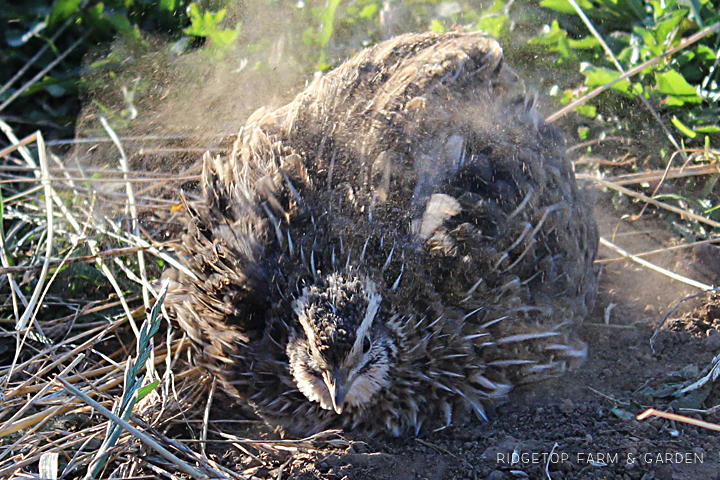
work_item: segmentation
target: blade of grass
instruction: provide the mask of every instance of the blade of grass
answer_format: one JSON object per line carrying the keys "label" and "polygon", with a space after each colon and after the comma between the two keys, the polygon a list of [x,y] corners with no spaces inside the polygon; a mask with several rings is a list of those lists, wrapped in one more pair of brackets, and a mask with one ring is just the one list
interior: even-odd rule
{"label": "blade of grass", "polygon": [[34,291],[28,305],[16,326],[16,331],[21,331],[25,329],[29,322],[30,318],[34,315],[36,306],[43,289],[44,283],[49,271],[49,262],[52,255],[53,241],[54,234],[53,227],[54,223],[52,194],[50,184],[46,151],[42,134],[38,132],[37,139],[38,153],[41,169],[41,182],[44,188],[45,203],[46,211],[46,228],[47,232],[45,260]]}
{"label": "blade of grass", "polygon": [[[97,258],[109,259],[135,253],[141,250],[146,250],[149,248],[138,246],[133,247],[128,247],[112,249],[104,251],[100,251],[97,255],[90,255],[68,258],[64,262],[65,265],[75,263],[90,263],[96,261]],[[29,265],[5,267],[0,268],[0,274],[17,273],[23,273],[41,269],[42,265]],[[63,260],[50,260],[50,268],[58,268],[63,262]],[[156,245],[162,249],[163,245]]]}
{"label": "blade of grass", "polygon": [[[53,385],[52,382],[48,382],[39,392],[23,405],[10,419],[6,420],[2,426],[0,426],[0,437],[4,437],[4,433],[8,426],[21,417],[39,400],[45,396],[50,390]],[[66,367],[57,376],[63,376],[85,358],[85,354],[81,353]]]}
{"label": "blade of grass", "polygon": [[[140,336],[137,342],[137,357],[134,361],[128,358],[124,379],[125,384],[120,406],[118,410],[120,418],[127,421],[137,400],[137,392],[142,386],[142,382],[145,376],[140,374],[141,369],[145,367],[153,349],[152,337],[158,331],[160,324],[160,311],[168,289],[169,281],[165,280],[162,286],[157,300],[148,319],[143,323]],[[89,480],[98,476],[102,470],[109,456],[109,452],[115,445],[122,431],[117,423],[110,427],[106,437],[90,465],[85,479]],[[147,373],[151,371],[146,368]]]}
{"label": "blade of grass", "polygon": [[22,315],[16,324],[15,329],[18,333],[25,330],[25,335],[21,338],[16,336],[17,344],[8,374],[4,378],[4,387],[7,388],[13,373],[14,367],[17,363],[25,341],[31,330],[27,327],[31,319],[34,319],[36,311],[36,306],[39,308],[38,302],[43,291],[43,287],[49,270],[49,260],[52,254],[53,240],[54,233],[53,228],[53,208],[52,193],[50,185],[46,153],[43,138],[40,132],[38,132],[37,140],[39,157],[41,170],[41,181],[44,187],[46,218],[46,228],[47,236],[45,241],[46,245],[46,251],[44,263],[31,298]]}
{"label": "blade of grass", "polygon": [[149,435],[139,430],[126,421],[122,419],[75,387],[61,378],[56,379],[62,383],[66,390],[92,407],[105,417],[114,422],[129,432],[137,438],[143,443],[154,450],[164,458],[172,463],[179,469],[196,479],[203,480],[209,479],[208,475],[205,474],[184,462],[172,453],[159,444]]}
{"label": "blade of grass", "polygon": [[[127,202],[127,208],[131,216],[132,228],[132,232],[135,236],[139,236],[138,212],[132,184],[130,180],[130,168],[126,153],[119,138],[104,116],[100,116],[100,120],[103,127],[113,141],[120,154],[120,163],[123,174],[123,178],[126,184]],[[143,280],[142,287],[142,293],[144,304],[147,309],[151,308],[149,292],[147,286],[147,275],[145,261],[143,251],[139,250],[137,253],[138,257],[138,265],[141,279]]]}

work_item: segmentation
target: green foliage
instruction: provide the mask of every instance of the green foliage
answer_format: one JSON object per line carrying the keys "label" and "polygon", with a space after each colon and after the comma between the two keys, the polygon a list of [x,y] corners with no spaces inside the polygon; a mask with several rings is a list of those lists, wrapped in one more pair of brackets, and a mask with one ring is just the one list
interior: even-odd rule
{"label": "green foliage", "polygon": [[[661,56],[670,49],[679,45],[683,38],[705,26],[720,20],[717,0],[690,2],[679,0],[658,1],[652,0],[602,0],[590,2],[585,0],[578,3],[614,53],[624,70],[629,70],[647,61]],[[689,138],[694,138],[694,134],[708,128],[714,133],[717,115],[717,99],[720,94],[717,77],[712,78],[718,43],[718,36],[716,32],[678,54],[665,58],[643,70],[631,79],[619,81],[612,86],[612,91],[631,99],[643,94],[661,109],[672,113],[676,130]],[[568,0],[543,0],[540,5],[562,14],[529,43],[547,48],[555,54],[556,64],[568,69],[577,68],[584,77],[584,86],[590,88],[607,84],[618,77],[620,73],[599,42],[580,21],[577,13]],[[581,96],[585,90],[573,88],[565,91],[560,100],[566,104]],[[599,97],[594,102],[607,102],[608,95]],[[583,114],[588,114],[585,103]]]}
{"label": "green foliage", "polygon": [[694,87],[688,83],[682,75],[675,70],[669,70],[665,72],[654,72],[657,90],[661,93],[667,95],[666,100],[666,105],[671,106],[681,106],[687,103],[701,103],[702,101]]}
{"label": "green foliage", "polygon": [[[326,7],[313,9],[320,19],[320,25],[316,28],[308,28],[303,35],[303,40],[306,45],[314,47],[321,51],[317,63],[317,69],[324,71],[331,67],[327,62],[327,55],[326,48],[332,37],[335,29],[335,22],[337,10],[341,0],[328,0]],[[364,16],[358,15],[362,18],[370,18],[378,8],[376,4],[368,4],[363,8]],[[354,9],[352,13],[357,13]]]}
{"label": "green foliage", "polygon": [[215,13],[208,11],[201,11],[200,6],[196,3],[192,3],[187,10],[191,25],[183,30],[186,34],[191,36],[208,38],[212,43],[213,47],[222,52],[227,51],[228,48],[234,44],[240,34],[241,27],[239,22],[235,28],[221,28],[221,23],[227,14],[227,10],[223,9]]}
{"label": "green foliage", "polygon": [[[615,135],[632,139],[637,145],[626,150],[626,157],[646,157],[642,164],[632,160],[619,166],[601,166],[603,173],[609,176],[627,172],[678,166],[682,157],[673,153],[676,149],[669,144],[658,122],[637,99],[644,95],[695,163],[716,163],[718,159],[716,147],[720,138],[720,90],[717,64],[720,42],[717,32],[670,56],[662,57],[669,50],[678,46],[683,39],[720,20],[717,0],[705,0],[698,2],[639,0],[623,2],[616,0],[580,4],[625,71],[652,60],[659,60],[630,78],[614,83],[610,90],[576,108],[576,112],[591,119],[575,118],[576,123],[585,124],[577,129],[581,140]],[[569,3],[565,0],[544,0],[542,5],[562,14],[553,19],[530,43],[532,48],[541,48],[551,52],[557,68],[554,78],[562,78],[561,71],[582,73],[580,87],[575,78],[563,85],[564,90],[555,86],[561,103],[568,104],[596,87],[609,84],[621,76],[618,68]],[[673,191],[654,197],[714,220],[720,220],[720,198],[713,192],[718,179],[718,175],[707,177],[696,177],[672,182],[666,181],[663,189]],[[707,228],[695,221],[669,216],[667,220],[669,225],[690,241],[709,236]],[[622,156],[616,149],[588,146],[588,153],[594,156]]]}
{"label": "green foliage", "polygon": [[47,23],[50,28],[57,26],[75,14],[79,9],[82,0],[57,0],[54,4],[52,10],[48,16]]}
{"label": "green foliage", "polygon": [[[81,67],[84,56],[100,44],[110,42],[117,35],[140,46],[147,45],[143,32],[147,30],[179,37],[188,21],[185,12],[188,0],[57,0],[25,0],[21,2],[4,2],[0,14],[0,22],[4,27],[0,33],[0,57],[3,67],[0,71],[0,105],[15,95],[14,100],[3,108],[0,114],[13,125],[19,135],[24,136],[41,127],[48,139],[72,136],[75,120],[80,108],[79,93],[82,82]],[[19,88],[76,42],[80,42],[60,63],[43,75],[29,88],[16,95]],[[25,67],[27,71],[11,84],[7,83]],[[29,62],[40,52],[34,63]]]}
{"label": "green foliage", "polygon": [[[428,30],[443,32],[459,27],[482,31],[501,40],[511,55],[519,50],[522,56],[553,60],[558,84],[555,95],[565,105],[592,89],[617,79],[620,74],[597,38],[590,33],[568,0],[542,0],[539,4],[529,1],[425,0],[391,3],[391,12],[382,0],[302,0],[298,1],[258,0],[257,7],[280,19],[288,45],[305,45],[305,50],[296,49],[284,58],[305,75],[315,70],[326,71],[362,48],[398,32]],[[3,84],[43,45],[50,47],[24,79],[50,61],[84,33],[90,34],[75,52],[16,99],[3,113],[20,125],[21,135],[43,126],[48,137],[69,136],[78,107],[78,89],[89,77],[80,75],[80,60],[89,47],[118,35],[141,52],[155,48],[147,32],[169,34],[173,51],[205,45],[216,59],[224,56],[233,46],[242,44],[243,55],[254,58],[249,68],[259,71],[268,67],[268,40],[245,39],[238,43],[240,35],[251,35],[252,25],[241,27],[221,5],[233,6],[226,0],[212,3],[202,0],[91,0],[29,0],[21,5],[13,4],[0,13],[8,26],[0,51],[6,67],[0,75]],[[609,91],[577,108],[577,112],[591,119],[619,115],[619,126],[628,112],[625,107],[642,95],[651,101],[679,134],[691,141],[691,133],[709,135],[712,143],[718,134],[719,68],[711,71],[717,58],[718,38],[716,33],[686,49],[660,61],[631,78],[616,82]],[[662,55],[697,30],[720,20],[718,0],[582,0],[578,2],[626,70]],[[121,126],[131,120],[135,93],[139,97],[153,87],[137,83],[119,103],[125,102],[125,108],[110,107],[94,97],[95,105]],[[114,52],[89,64],[89,69],[109,70],[105,78],[114,83],[114,72],[121,76],[122,57]],[[49,38],[68,21],[68,32],[52,42]],[[0,102],[12,95],[20,82],[0,94]],[[389,16],[394,29],[386,30]]]}
{"label": "green foliage", "polygon": [[[577,2],[583,10],[591,19],[608,23],[614,26],[626,25],[641,19],[645,18],[645,6],[643,0],[596,0],[592,1],[586,0],[578,0]],[[572,4],[567,0],[542,0],[539,4],[543,7],[551,9],[561,13],[574,15],[576,12]]]}
{"label": "green foliage", "polygon": [[480,17],[475,24],[475,28],[484,32],[493,37],[499,38],[502,34],[509,20],[509,16],[506,9],[506,4],[501,0],[495,0],[495,3],[485,11],[481,13]]}
{"label": "green foliage", "polygon": [[[149,358],[153,349],[152,337],[158,332],[161,322],[160,312],[167,292],[167,286],[164,286],[157,301],[153,306],[150,315],[143,323],[137,343],[137,358],[128,357],[126,364],[123,394],[117,412],[119,417],[127,421],[132,413],[133,407],[159,385],[158,380],[142,386],[145,375],[142,370]],[[98,453],[94,458],[89,468],[92,475],[88,475],[89,478],[97,478],[105,463],[110,456],[110,451],[118,440],[123,430],[121,426],[113,423],[109,428]]]}

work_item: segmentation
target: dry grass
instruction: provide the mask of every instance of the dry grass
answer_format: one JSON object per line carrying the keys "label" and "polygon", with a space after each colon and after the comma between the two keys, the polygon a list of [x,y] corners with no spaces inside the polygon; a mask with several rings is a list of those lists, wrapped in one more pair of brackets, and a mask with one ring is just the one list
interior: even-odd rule
{"label": "dry grass", "polygon": [[[131,172],[120,140],[105,121],[106,129],[121,153],[118,168],[97,170],[65,165],[70,162],[49,154],[40,133],[19,141],[6,124],[0,125],[13,145],[0,152],[4,158],[0,173],[4,196],[0,224],[11,225],[7,232],[0,230],[0,293],[2,300],[0,324],[0,386],[3,400],[0,406],[0,478],[98,478],[138,476],[212,478],[248,478],[257,466],[276,467],[278,478],[294,452],[312,450],[317,442],[338,446],[348,443],[332,431],[301,440],[252,440],[226,434],[208,420],[214,392],[211,379],[187,363],[189,341],[168,320],[162,305],[164,286],[156,279],[166,264],[181,269],[172,252],[173,242],[155,241],[181,229],[174,200],[163,199],[163,191],[179,189],[182,182],[195,177],[197,166],[190,167],[185,174],[171,176],[160,173]],[[235,472],[220,465],[205,453],[205,445],[215,442],[232,445],[249,459],[247,472]],[[97,277],[73,287],[68,268],[90,263]],[[191,438],[180,441],[177,432],[199,432]]]}

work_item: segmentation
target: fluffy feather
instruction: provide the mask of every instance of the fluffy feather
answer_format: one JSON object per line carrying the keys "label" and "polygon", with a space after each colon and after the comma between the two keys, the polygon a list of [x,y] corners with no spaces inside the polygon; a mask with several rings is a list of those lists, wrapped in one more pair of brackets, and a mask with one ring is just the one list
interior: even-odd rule
{"label": "fluffy feather", "polygon": [[312,84],[291,103],[275,111],[260,110],[247,121],[229,158],[206,158],[203,179],[206,203],[189,209],[192,221],[183,243],[185,261],[199,279],[183,281],[166,300],[198,349],[198,361],[220,378],[226,390],[269,422],[300,436],[333,426],[397,435],[455,421],[469,413],[484,417],[483,405],[502,398],[516,384],[556,375],[584,359],[586,349],[570,332],[593,305],[597,280],[593,265],[598,239],[589,193],[577,186],[571,165],[564,157],[562,135],[541,120],[521,80],[505,62],[498,42],[475,33],[406,34],[366,50]]}

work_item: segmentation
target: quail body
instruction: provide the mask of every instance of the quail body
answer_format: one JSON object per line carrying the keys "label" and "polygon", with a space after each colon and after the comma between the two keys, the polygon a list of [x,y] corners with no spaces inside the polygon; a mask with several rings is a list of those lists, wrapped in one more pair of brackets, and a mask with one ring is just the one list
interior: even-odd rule
{"label": "quail body", "polygon": [[485,418],[485,406],[505,397],[514,386],[560,374],[585,358],[587,349],[571,332],[593,306],[598,281],[593,262],[599,241],[589,193],[577,185],[560,133],[541,119],[519,76],[505,62],[498,42],[475,33],[406,34],[369,48],[314,82],[288,105],[273,111],[260,109],[245,124],[229,158],[205,158],[202,182],[205,201],[188,206],[191,222],[182,244],[184,261],[196,278],[187,277],[167,298],[170,309],[196,346],[198,361],[218,377],[226,391],[267,421],[294,435],[305,435],[333,427],[390,435],[413,434],[470,416]]}

